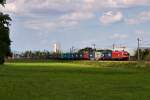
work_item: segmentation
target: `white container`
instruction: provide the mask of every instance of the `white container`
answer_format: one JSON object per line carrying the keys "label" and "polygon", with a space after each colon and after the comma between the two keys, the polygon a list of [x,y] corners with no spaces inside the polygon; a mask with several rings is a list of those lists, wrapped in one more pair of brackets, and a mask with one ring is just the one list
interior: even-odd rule
{"label": "white container", "polygon": [[100,60],[102,57],[102,52],[97,52],[96,50],[95,55],[95,60]]}

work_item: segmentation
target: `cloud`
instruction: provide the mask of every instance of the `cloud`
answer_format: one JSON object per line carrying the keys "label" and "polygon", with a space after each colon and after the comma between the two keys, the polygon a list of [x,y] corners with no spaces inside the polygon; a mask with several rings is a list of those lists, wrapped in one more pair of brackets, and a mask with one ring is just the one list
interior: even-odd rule
{"label": "cloud", "polygon": [[138,6],[142,6],[145,5],[150,6],[150,0],[105,0],[109,2],[107,3],[111,6],[109,7],[122,8],[126,8]]}
{"label": "cloud", "polygon": [[1,5],[0,8],[0,10],[4,12],[13,13],[15,13],[17,9],[16,10],[16,5],[14,3],[10,3],[4,6],[6,7],[4,9]]}
{"label": "cloud", "polygon": [[137,17],[128,19],[125,20],[127,24],[131,24],[131,25],[144,23],[148,21],[150,21],[150,11],[146,11],[142,12],[135,16]]}
{"label": "cloud", "polygon": [[[0,8],[1,9],[6,12],[11,13],[12,13],[16,16],[21,16],[26,17],[25,21],[23,22],[25,27],[36,30],[49,30],[47,31],[63,28],[68,28],[79,24],[80,22],[88,20],[94,18],[94,13],[87,8],[87,5],[91,2],[86,2],[83,0],[8,0],[8,1],[5,8]],[[51,19],[52,16],[54,16],[54,18]],[[49,16],[51,17],[48,17]],[[41,24],[42,23],[44,24]]]}
{"label": "cloud", "polygon": [[51,23],[47,20],[43,20],[35,19],[34,20],[30,21],[32,20],[28,20],[24,22],[24,27],[29,28],[27,29],[40,30],[45,30],[49,31],[56,28],[55,24],[56,25],[55,23]]}
{"label": "cloud", "polygon": [[150,0],[84,0],[86,4],[87,7],[84,8],[89,8],[94,10],[98,10],[96,11],[105,9],[120,8],[128,8],[138,6],[150,6]]}
{"label": "cloud", "polygon": [[100,17],[100,22],[103,24],[109,24],[121,21],[123,18],[123,14],[120,12],[114,12],[110,11],[105,13]]}
{"label": "cloud", "polygon": [[24,23],[25,27],[36,30],[46,30],[51,31],[56,29],[67,28],[74,27],[75,25],[79,25],[80,22],[85,21],[91,19],[95,17],[93,13],[87,12],[82,13],[84,12],[74,12],[67,14],[63,15],[56,19],[51,21],[49,20],[44,20],[40,18],[32,20],[33,21],[28,21]]}
{"label": "cloud", "polygon": [[128,35],[124,34],[116,34],[118,33],[114,34],[109,38],[114,39],[124,39],[128,38]]}
{"label": "cloud", "polygon": [[[16,14],[20,14],[21,16],[21,14],[25,15],[23,14],[34,13],[45,13],[45,11],[50,12],[50,11],[53,12],[69,12],[74,10],[78,8],[80,8],[80,7],[82,3],[82,1],[78,0],[7,0],[7,3],[5,9],[8,9],[12,11],[13,12],[15,11]],[[0,8],[1,10],[4,8]],[[6,12],[8,11],[6,10],[5,10]],[[14,8],[15,6],[15,10]],[[12,5],[14,6],[11,6]]]}
{"label": "cloud", "polygon": [[80,21],[90,19],[95,17],[95,15],[93,13],[89,12],[84,12],[80,11],[78,12],[73,12],[69,14],[67,14],[63,16],[60,18],[61,20],[72,21]]}
{"label": "cloud", "polygon": [[127,5],[133,6],[140,5],[150,5],[150,0],[123,0],[124,4]]}
{"label": "cloud", "polygon": [[[123,19],[123,15],[122,13],[118,11],[118,12],[109,11],[111,9],[114,8],[130,7],[142,5],[149,5],[150,1],[150,0],[7,0],[7,3],[5,8],[2,8],[1,6],[0,10],[10,13],[12,13],[16,16],[22,16],[27,17],[23,23],[24,23],[26,27],[33,29],[40,29],[42,26],[42,29],[53,30],[59,28],[65,28],[74,26],[80,24],[80,22],[87,21],[95,17],[97,12],[103,11],[107,9],[108,11],[108,12],[104,13],[99,19],[102,24],[110,24],[118,22],[122,20]],[[138,18],[137,20],[129,19],[128,18],[128,23],[138,23],[136,22],[140,19]],[[146,18],[141,19],[141,21],[145,21],[149,19],[148,16],[146,20]],[[47,16],[45,20],[45,17],[41,17],[42,15],[45,16]],[[44,25],[40,24],[42,23],[46,23]],[[54,19],[50,20],[52,16],[53,18]],[[140,15],[143,16],[145,15]]]}
{"label": "cloud", "polygon": [[[11,12],[15,12],[20,14],[29,13],[35,13],[35,10],[40,12],[41,13],[45,11],[49,11],[54,12],[52,11],[61,12],[70,12],[72,11],[84,9],[85,10],[96,10],[112,8],[130,7],[144,5],[150,5],[150,0],[7,0],[6,9],[8,9],[10,13]],[[2,9],[1,7],[0,9]]]}

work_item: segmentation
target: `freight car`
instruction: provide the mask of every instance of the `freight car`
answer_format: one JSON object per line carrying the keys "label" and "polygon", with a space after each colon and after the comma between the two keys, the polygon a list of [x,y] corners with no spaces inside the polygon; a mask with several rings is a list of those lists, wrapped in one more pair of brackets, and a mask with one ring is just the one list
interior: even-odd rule
{"label": "freight car", "polygon": [[104,50],[103,49],[102,54],[101,60],[112,60],[112,50]]}
{"label": "freight car", "polygon": [[90,60],[90,55],[88,51],[84,52],[83,53],[83,58],[81,59],[86,60]]}
{"label": "freight car", "polygon": [[61,54],[61,59],[64,60],[73,60],[74,58],[74,54],[72,53],[65,53]]}
{"label": "freight car", "polygon": [[83,54],[77,53],[62,53],[61,56],[61,60],[82,60],[83,58]]}
{"label": "freight car", "polygon": [[95,52],[95,60],[97,60],[97,61],[102,59],[102,50],[98,50],[96,51]]}
{"label": "freight car", "polygon": [[95,52],[93,51],[91,52],[89,52],[89,56],[90,60],[95,60]]}

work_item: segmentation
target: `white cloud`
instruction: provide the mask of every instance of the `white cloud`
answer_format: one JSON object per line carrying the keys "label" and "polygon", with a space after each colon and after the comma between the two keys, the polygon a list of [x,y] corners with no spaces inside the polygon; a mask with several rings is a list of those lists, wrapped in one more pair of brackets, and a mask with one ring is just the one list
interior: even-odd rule
{"label": "white cloud", "polygon": [[146,11],[142,12],[135,16],[137,17],[128,19],[125,20],[127,24],[132,24],[130,25],[136,24],[140,24],[145,22],[150,21],[150,11]]}
{"label": "white cloud", "polygon": [[114,39],[124,39],[128,38],[128,35],[124,34],[116,34],[118,33],[114,34],[109,38]]}
{"label": "white cloud", "polygon": [[[15,11],[17,13],[26,13],[35,12],[35,10],[38,10],[42,12],[46,11],[55,10],[53,11],[67,12],[84,9],[85,10],[96,10],[108,8],[112,8],[129,7],[143,5],[150,5],[150,0],[7,0],[6,9],[8,9],[9,13],[10,11],[14,12]],[[0,9],[2,9],[1,7]]]}
{"label": "white cloud", "polygon": [[122,20],[123,18],[123,14],[120,12],[114,12],[110,11],[105,13],[100,17],[100,22],[103,24],[109,24],[117,22]]}
{"label": "white cloud", "polygon": [[150,6],[150,0],[84,0],[87,7],[84,8],[88,8],[96,10],[108,9],[115,8],[126,8],[138,6],[146,6],[144,5]]}
{"label": "white cloud", "polygon": [[[24,24],[27,28],[38,30],[38,29],[53,30],[59,28],[65,28],[73,26],[78,24],[83,21],[93,18],[95,17],[94,13],[84,8],[88,4],[83,1],[85,0],[8,0],[8,2],[4,10],[2,7],[3,11],[10,13],[14,13],[14,15],[20,16],[24,16],[29,17],[25,20]],[[48,13],[47,15],[54,16],[53,15],[54,13],[58,16],[52,19],[54,20],[49,20],[48,16],[45,18],[40,15]],[[86,1],[90,3],[90,0]],[[44,24],[41,24],[42,23]]]}
{"label": "white cloud", "polygon": [[126,23],[131,25],[134,24],[139,24],[139,21],[136,19],[126,19],[126,21],[125,19]]}
{"label": "white cloud", "polygon": [[72,13],[64,15],[52,21],[48,20],[44,20],[40,18],[39,20],[39,18],[31,21],[28,21],[24,23],[25,27],[36,30],[47,30],[51,31],[57,29],[64,28],[68,28],[76,26],[74,25],[79,25],[80,22],[83,21],[94,18],[94,14],[89,12],[84,12],[86,13],[80,12],[72,12]]}
{"label": "white cloud", "polygon": [[[34,29],[38,29],[41,28],[39,27],[48,28],[48,30],[59,28],[69,27],[71,26],[78,25],[80,22],[85,21],[86,21],[95,17],[96,16],[95,12],[100,12],[101,10],[114,8],[129,7],[140,5],[149,5],[150,1],[150,0],[7,0],[7,3],[5,8],[0,8],[0,10],[10,13],[14,13],[14,15],[19,16],[26,16],[29,18],[27,19],[26,20],[25,25],[29,25],[26,27]],[[103,16],[100,17],[100,22],[104,24],[109,24],[117,22],[122,20],[123,19],[123,15],[120,11],[116,12],[108,11],[110,12],[106,12]],[[37,17],[42,15],[43,14],[47,14],[47,16],[54,16],[54,13],[58,16],[51,21],[48,20],[51,18],[44,20],[44,18],[41,18],[33,20],[33,18],[37,18]],[[149,20],[149,15],[143,14],[140,16],[146,16],[148,17],[144,17],[139,21],[145,21]],[[129,19],[128,18],[128,23],[138,23],[136,22],[140,19],[138,17],[137,20]],[[45,25],[41,25],[41,21],[45,23]]]}
{"label": "white cloud", "polygon": [[123,0],[124,4],[127,5],[133,6],[138,5],[150,5],[150,0]]}
{"label": "white cloud", "polygon": [[5,8],[1,6],[0,5],[0,10],[5,12],[12,13],[16,12],[17,8],[16,10],[16,5],[14,3],[10,3],[6,5]]}
{"label": "white cloud", "polygon": [[142,20],[150,20],[150,11],[146,11],[141,13],[140,12],[139,17],[141,17]]}
{"label": "white cloud", "polygon": [[79,11],[81,12],[73,12],[69,14],[67,14],[61,17],[60,19],[62,20],[75,21],[87,20],[88,19],[94,18],[95,15],[93,13],[89,12],[85,12]]}
{"label": "white cloud", "polygon": [[150,5],[150,0],[105,0],[109,2],[107,3],[111,6],[109,7],[123,8],[121,7],[125,8],[123,7],[127,8],[137,6]]}
{"label": "white cloud", "polygon": [[31,20],[24,22],[24,26],[30,29],[37,30],[45,30],[49,31],[53,29],[55,29],[56,25],[55,23],[51,23],[47,20],[42,20],[37,19],[33,20],[31,22]]}
{"label": "white cloud", "polygon": [[[19,15],[23,14],[24,16],[24,13],[29,13],[42,12],[44,13],[46,11],[52,11],[65,12],[69,12],[74,10],[75,9],[80,8],[79,6],[83,4],[81,2],[83,1],[77,0],[7,0],[7,3],[5,9],[10,9],[8,10],[14,12],[21,14]],[[4,8],[0,8],[1,11]],[[7,10],[4,11],[8,12]]]}

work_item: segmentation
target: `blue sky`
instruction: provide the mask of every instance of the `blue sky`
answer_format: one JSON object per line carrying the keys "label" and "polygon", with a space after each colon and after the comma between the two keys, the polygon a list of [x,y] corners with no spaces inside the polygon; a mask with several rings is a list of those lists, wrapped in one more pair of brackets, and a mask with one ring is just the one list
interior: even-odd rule
{"label": "blue sky", "polygon": [[7,4],[5,5],[5,9],[0,6],[0,10],[10,14],[12,18],[11,27],[11,34],[12,45],[11,47],[13,51],[37,50],[47,50],[52,51],[52,44],[55,42],[59,42],[63,51],[67,51],[70,47],[74,46],[76,48],[82,48],[87,46],[91,46],[91,44],[96,44],[96,48],[112,48],[113,42],[117,46],[126,46],[130,49],[135,49],[137,46],[137,37],[140,37],[142,41],[140,46],[150,46],[150,39],[149,41],[150,33],[150,0],[7,0]]}

